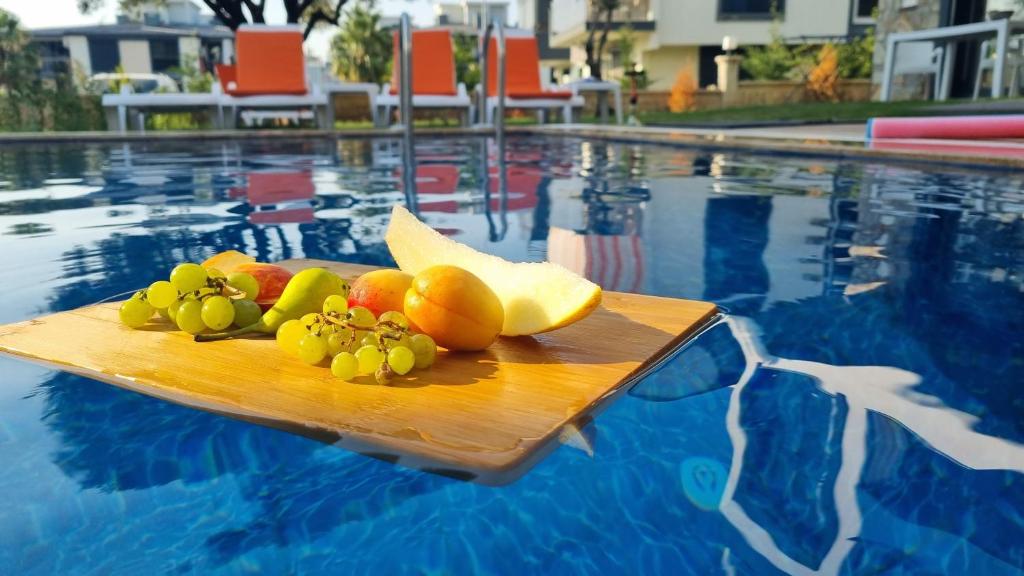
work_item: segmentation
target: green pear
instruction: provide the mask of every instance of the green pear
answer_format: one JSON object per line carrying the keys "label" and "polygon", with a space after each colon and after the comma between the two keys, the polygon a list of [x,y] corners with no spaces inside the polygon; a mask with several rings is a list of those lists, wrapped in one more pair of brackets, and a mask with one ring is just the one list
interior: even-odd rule
{"label": "green pear", "polygon": [[200,334],[195,337],[195,341],[200,342],[226,339],[253,333],[275,334],[279,327],[285,322],[292,319],[298,319],[309,313],[320,313],[327,296],[338,295],[347,298],[350,288],[344,280],[332,272],[323,268],[308,268],[294,275],[289,281],[280,297],[271,309],[266,312],[257,323],[231,331],[209,334]]}

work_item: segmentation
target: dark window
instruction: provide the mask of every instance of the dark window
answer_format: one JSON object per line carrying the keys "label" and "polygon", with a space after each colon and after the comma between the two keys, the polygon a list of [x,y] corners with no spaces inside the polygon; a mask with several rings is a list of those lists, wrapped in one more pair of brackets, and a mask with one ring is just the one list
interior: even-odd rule
{"label": "dark window", "polygon": [[70,58],[68,49],[64,47],[62,41],[40,41],[36,43],[41,63],[41,73],[44,78],[51,78],[55,76],[67,74],[70,72]]}
{"label": "dark window", "polygon": [[856,18],[871,18],[875,10],[878,6],[878,0],[856,0]]}
{"label": "dark window", "polygon": [[784,0],[719,0],[719,20],[752,20],[771,19],[777,13],[780,17],[784,12]]}
{"label": "dark window", "polygon": [[180,66],[178,42],[176,38],[174,39],[154,39],[149,42],[151,62],[153,72],[163,72],[171,68],[175,68]]}
{"label": "dark window", "polygon": [[88,43],[92,73],[114,72],[120,63],[118,43],[116,39],[112,38],[89,38]]}

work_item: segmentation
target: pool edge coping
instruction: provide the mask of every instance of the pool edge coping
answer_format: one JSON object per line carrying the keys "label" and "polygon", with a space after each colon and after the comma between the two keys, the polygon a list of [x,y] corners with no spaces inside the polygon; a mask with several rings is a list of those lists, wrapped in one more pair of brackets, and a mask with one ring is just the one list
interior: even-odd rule
{"label": "pool edge coping", "polygon": [[[885,160],[921,161],[973,166],[995,166],[1007,168],[1024,168],[1024,157],[960,154],[934,150],[878,149],[867,147],[865,139],[839,135],[833,138],[802,138],[784,134],[779,135],[732,133],[716,129],[703,129],[580,124],[567,125],[513,126],[507,128],[507,134],[539,134],[697,147],[830,156]],[[348,130],[291,129],[287,130],[226,130],[204,131],[116,132],[52,132],[0,133],[0,147],[15,144],[56,144],[72,142],[94,143],[141,142],[187,140],[287,139],[304,138],[398,138],[403,133],[390,129],[358,129]],[[424,128],[416,130],[417,135],[432,137],[482,136],[492,134],[494,129],[486,127]],[[954,145],[963,141],[943,141]],[[1012,142],[1016,146],[1024,147],[1017,142]]]}

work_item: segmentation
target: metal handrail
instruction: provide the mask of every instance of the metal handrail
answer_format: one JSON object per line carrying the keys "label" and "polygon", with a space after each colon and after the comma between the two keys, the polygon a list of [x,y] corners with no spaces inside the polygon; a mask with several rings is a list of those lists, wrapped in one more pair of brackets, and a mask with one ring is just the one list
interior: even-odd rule
{"label": "metal handrail", "polygon": [[493,27],[492,23],[485,23],[483,34],[481,35],[482,41],[478,51],[479,57],[479,66],[481,73],[481,81],[478,85],[478,125],[482,126],[486,124],[487,98],[488,70],[488,57],[489,43]]}
{"label": "metal handrail", "polygon": [[503,143],[504,135],[506,88],[506,50],[504,28],[503,23],[496,17],[493,22],[493,26],[496,32],[495,36],[496,44],[496,58],[498,66],[497,75],[497,84],[496,88],[497,96],[497,103],[494,122],[496,136],[499,140],[499,149],[504,149]]}
{"label": "metal handrail", "polygon": [[399,48],[400,52],[400,115],[405,135],[411,139],[413,135],[413,114],[412,93],[413,73],[412,69],[413,59],[412,53],[411,22],[408,13],[402,13],[400,21]]}
{"label": "metal handrail", "polygon": [[402,13],[400,21],[399,46],[400,86],[400,113],[403,135],[402,141],[403,161],[403,185],[407,206],[414,214],[418,214],[418,203],[415,178],[416,170],[413,107],[413,100],[412,93],[413,87],[411,22],[408,13]]}

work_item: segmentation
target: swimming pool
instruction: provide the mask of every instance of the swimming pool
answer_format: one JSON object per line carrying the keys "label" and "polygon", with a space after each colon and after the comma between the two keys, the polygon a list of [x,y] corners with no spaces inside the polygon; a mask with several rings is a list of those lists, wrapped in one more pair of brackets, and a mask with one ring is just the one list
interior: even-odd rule
{"label": "swimming pool", "polygon": [[748,153],[519,135],[508,139],[503,168],[494,142],[472,138],[420,138],[415,174],[402,172],[401,143],[390,139],[198,141],[0,147],[1,324],[84,305],[162,278],[173,264],[235,247],[268,262],[297,256],[390,265],[381,237],[391,204],[414,199],[424,220],[454,238],[509,259],[560,261],[611,289],[711,300],[730,314],[596,418],[586,431],[593,451],[563,445],[514,484],[493,488],[409,470],[285,433],[177,406],[3,356],[0,362],[0,574],[485,573],[641,574],[904,573],[1017,574],[1024,566],[1024,175],[1008,171]]}

